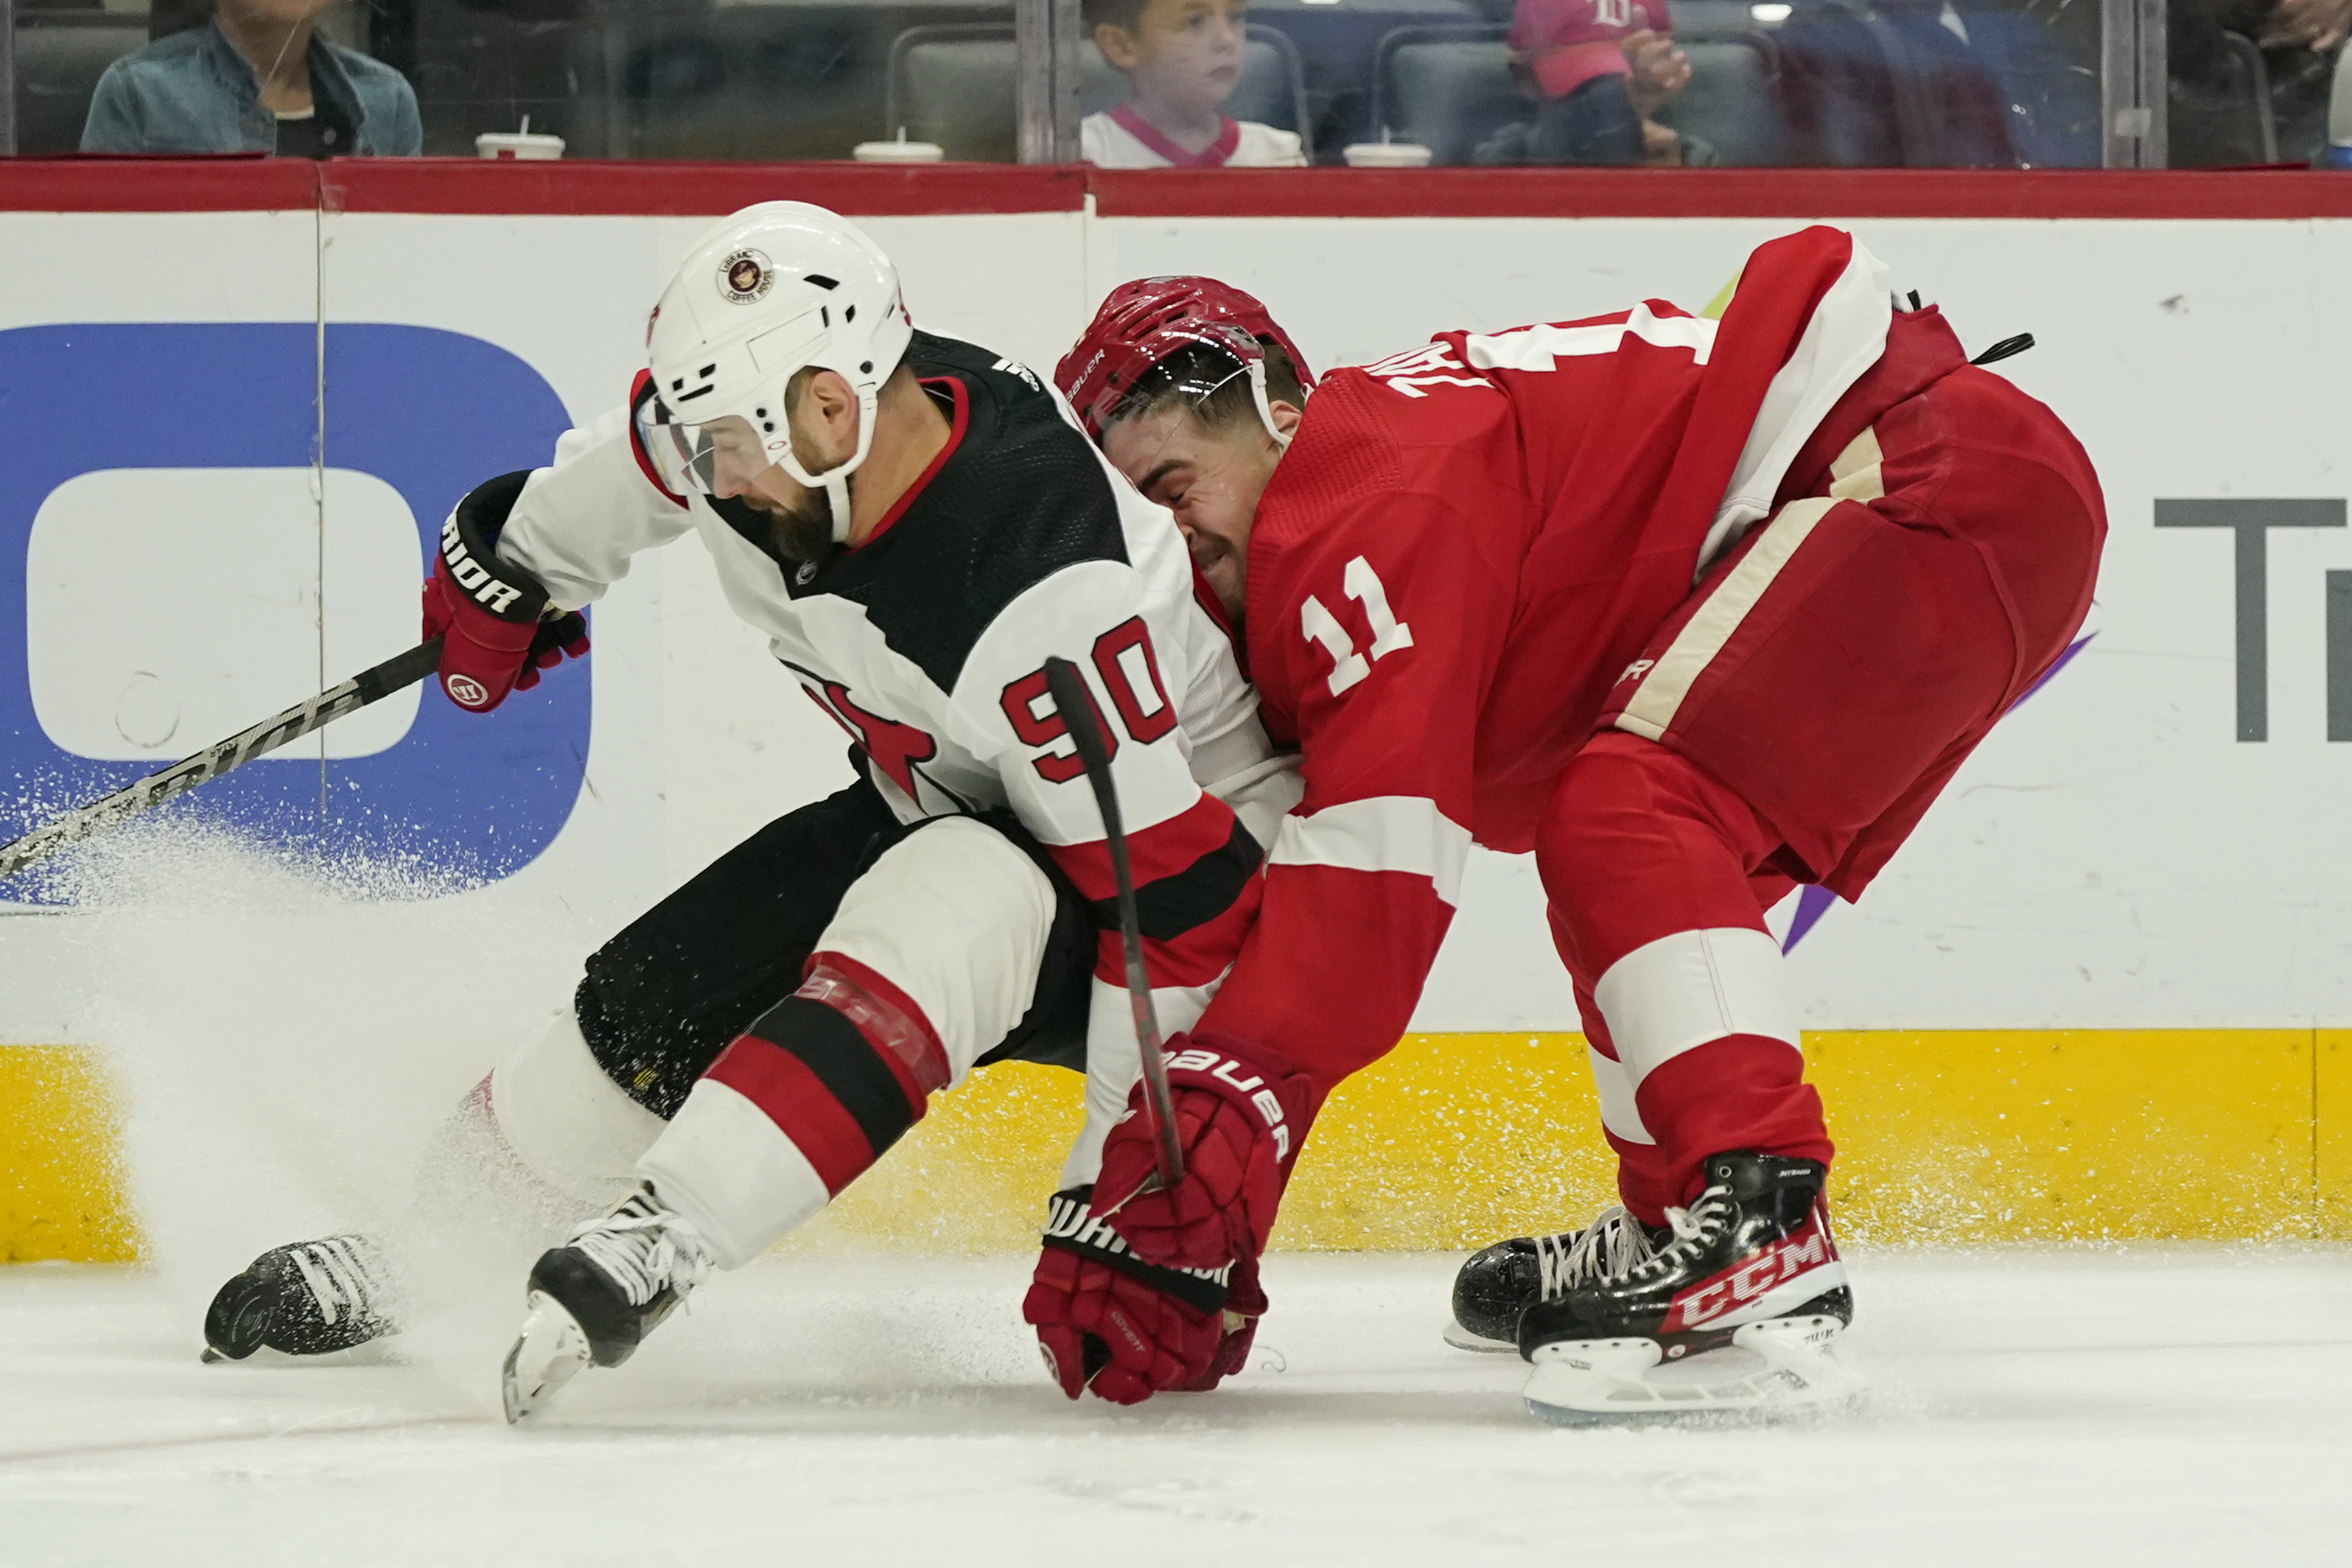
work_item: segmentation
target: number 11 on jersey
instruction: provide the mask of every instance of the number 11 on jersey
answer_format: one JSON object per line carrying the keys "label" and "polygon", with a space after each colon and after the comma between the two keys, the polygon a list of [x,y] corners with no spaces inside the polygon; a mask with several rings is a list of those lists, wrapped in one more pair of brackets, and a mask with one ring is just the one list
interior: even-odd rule
{"label": "number 11 on jersey", "polygon": [[1320,644],[1335,661],[1327,683],[1333,697],[1339,696],[1370,674],[1370,664],[1391,652],[1414,646],[1410,626],[1398,620],[1391,610],[1384,584],[1365,557],[1360,555],[1348,562],[1343,577],[1344,592],[1361,605],[1373,636],[1368,649],[1359,652],[1349,633],[1317,596],[1307,596],[1301,608],[1302,633],[1312,642]]}

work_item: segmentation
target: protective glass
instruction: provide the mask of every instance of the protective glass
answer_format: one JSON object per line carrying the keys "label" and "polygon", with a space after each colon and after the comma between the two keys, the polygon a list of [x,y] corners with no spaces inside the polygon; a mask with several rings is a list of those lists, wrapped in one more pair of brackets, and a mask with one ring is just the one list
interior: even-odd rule
{"label": "protective glass", "polygon": [[637,408],[635,418],[639,444],[664,485],[676,493],[717,494],[739,490],[776,462],[749,418],[730,414],[702,422],[678,422],[658,399],[649,399]]}

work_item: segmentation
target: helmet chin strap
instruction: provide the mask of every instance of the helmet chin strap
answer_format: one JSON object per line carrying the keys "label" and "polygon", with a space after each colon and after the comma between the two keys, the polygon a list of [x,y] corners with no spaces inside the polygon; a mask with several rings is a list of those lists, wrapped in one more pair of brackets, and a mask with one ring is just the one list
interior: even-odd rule
{"label": "helmet chin strap", "polygon": [[1254,359],[1247,362],[1246,370],[1255,407],[1266,432],[1279,448],[1286,450],[1291,443],[1292,437],[1277,427],[1266,387],[1263,359]]}
{"label": "helmet chin strap", "polygon": [[852,507],[848,489],[846,473],[841,468],[835,468],[823,477],[823,487],[829,501],[832,521],[832,540],[837,545],[846,543],[852,528]]}
{"label": "helmet chin strap", "polygon": [[828,500],[832,525],[832,540],[836,545],[847,543],[852,528],[852,504],[847,480],[869,455],[876,427],[878,401],[875,389],[863,387],[858,392],[860,417],[857,444],[852,455],[843,462],[819,475],[807,471],[787,441],[778,455],[778,462],[797,483],[809,489],[822,489]]}

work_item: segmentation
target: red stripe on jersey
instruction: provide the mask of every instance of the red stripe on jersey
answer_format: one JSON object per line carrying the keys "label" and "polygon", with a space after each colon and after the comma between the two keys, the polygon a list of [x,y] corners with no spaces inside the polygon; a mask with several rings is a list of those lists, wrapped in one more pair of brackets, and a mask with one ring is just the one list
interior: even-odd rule
{"label": "red stripe on jersey", "polygon": [[[803,968],[804,981],[797,994],[818,1000],[842,1013],[874,1044],[899,1079],[910,1106],[923,1108],[927,1092],[946,1088],[952,1077],[948,1057],[935,1029],[921,1007],[890,981],[861,962],[837,952],[821,950],[812,954]],[[826,972],[848,984],[825,984]]]}
{"label": "red stripe on jersey", "polygon": [[[873,1163],[877,1156],[866,1134],[853,1116],[827,1089],[810,1068],[790,1051],[754,1036],[739,1036],[703,1075],[738,1091],[763,1111],[810,1163],[831,1195],[836,1195]],[[877,1051],[885,1060],[896,1062],[888,1051]],[[910,1097],[909,1104],[921,1105],[919,1095]]]}
{"label": "red stripe on jersey", "polygon": [[[1211,984],[1230,966],[1256,918],[1265,879],[1253,876],[1234,902],[1222,914],[1171,940],[1144,939],[1146,977],[1153,987],[1196,987]],[[1126,984],[1124,947],[1120,931],[1113,928],[1099,934],[1096,977],[1117,986]]]}
{"label": "red stripe on jersey", "polygon": [[947,441],[925,468],[892,505],[871,531],[853,551],[865,549],[884,535],[902,517],[960,447],[969,423],[968,392],[962,381],[955,377],[927,377],[918,383],[927,390],[944,390],[951,396],[952,413],[950,434]]}
{"label": "red stripe on jersey", "polygon": [[[1232,837],[1235,816],[1223,802],[1204,792],[1184,811],[1150,826],[1128,832],[1128,845],[1131,877],[1137,888],[1186,871],[1203,858],[1223,847]],[[1046,847],[1056,864],[1089,902],[1115,898],[1116,888],[1107,839]]]}

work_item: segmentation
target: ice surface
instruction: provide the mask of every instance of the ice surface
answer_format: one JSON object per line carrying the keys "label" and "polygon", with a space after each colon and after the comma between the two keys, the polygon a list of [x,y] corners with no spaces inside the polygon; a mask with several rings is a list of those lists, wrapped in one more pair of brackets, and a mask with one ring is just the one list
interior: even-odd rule
{"label": "ice surface", "polygon": [[541,1427],[510,1431],[497,1416],[496,1366],[517,1312],[488,1310],[425,1338],[404,1362],[199,1366],[192,1301],[165,1274],[44,1265],[0,1269],[0,1562],[7,1564],[472,1565],[929,1564],[1690,1563],[1839,1564],[2352,1563],[2352,1252],[2149,1247],[2068,1253],[1867,1254],[1854,1263],[1861,1317],[1850,1344],[1877,1385],[1868,1415],[1819,1430],[1577,1432],[1545,1427],[1518,1408],[1517,1359],[1452,1352],[1436,1336],[1454,1258],[1276,1255],[1266,1270],[1275,1306],[1250,1370],[1212,1395],[1166,1397],[1134,1411],[1065,1403],[1046,1383],[1016,1312],[1027,1260],[780,1256],[719,1280],[624,1369],[585,1375]]}

